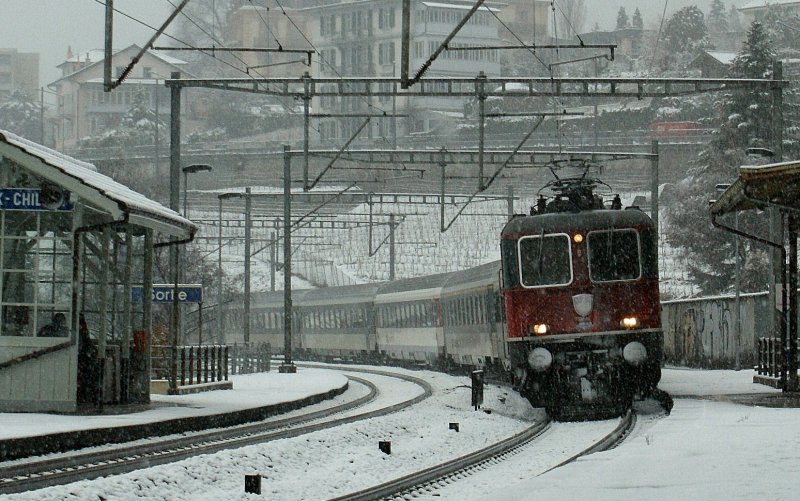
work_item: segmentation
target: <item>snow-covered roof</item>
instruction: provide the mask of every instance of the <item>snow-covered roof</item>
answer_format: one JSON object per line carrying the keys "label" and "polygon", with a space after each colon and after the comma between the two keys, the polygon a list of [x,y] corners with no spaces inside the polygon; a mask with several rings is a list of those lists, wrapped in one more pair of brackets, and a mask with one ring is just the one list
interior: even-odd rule
{"label": "snow-covered roof", "polygon": [[721,51],[704,51],[709,55],[723,64],[728,65],[732,64],[737,55],[737,52]]}
{"label": "snow-covered roof", "polygon": [[738,9],[741,11],[776,6],[786,6],[793,5],[800,6],[800,1],[796,0],[752,0]]}
{"label": "snow-covered roof", "polygon": [[162,205],[98,172],[94,165],[76,159],[3,130],[0,130],[0,156],[8,158],[28,169],[38,176],[66,189],[90,205],[106,212],[112,219],[123,219],[126,215],[129,223],[152,229],[163,234],[184,239],[192,238],[198,227],[194,223]]}
{"label": "snow-covered roof", "polygon": [[779,206],[800,209],[800,161],[790,161],[763,165],[739,167],[739,178],[710,206],[711,215],[721,215],[726,213],[752,209],[775,204]]}
{"label": "snow-covered roof", "polygon": [[[70,58],[68,58],[61,64],[68,63],[84,62],[88,58],[90,63],[95,63],[102,62],[105,58],[105,53],[104,49],[90,49],[92,50],[78,52]],[[187,64],[186,61],[170,56],[159,51],[149,50],[148,53],[160,59],[166,63],[176,65],[183,65]],[[135,47],[139,50],[138,46],[133,45],[121,50],[114,50],[112,56],[130,48],[131,47]]]}
{"label": "snow-covered roof", "polygon": [[[88,55],[90,63],[74,72],[64,76],[48,85],[53,85],[63,80],[73,78],[77,75],[84,72],[88,69],[103,63],[105,56],[104,50],[94,50],[79,52],[74,56],[68,59],[64,62],[58,65],[60,67],[67,63],[85,61]],[[167,64],[174,66],[184,72],[184,69],[179,67],[186,65],[186,61],[172,57],[157,51],[149,50],[146,53],[158,59]],[[134,43],[124,49],[113,51],[112,59],[125,51],[138,52],[142,49]]]}

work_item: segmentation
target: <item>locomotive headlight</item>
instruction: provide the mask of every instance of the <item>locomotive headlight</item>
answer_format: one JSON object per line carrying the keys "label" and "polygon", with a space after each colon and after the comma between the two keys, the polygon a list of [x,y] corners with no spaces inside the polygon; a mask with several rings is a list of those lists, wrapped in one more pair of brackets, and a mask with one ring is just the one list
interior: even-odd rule
{"label": "locomotive headlight", "polygon": [[579,244],[583,242],[583,235],[579,233],[577,233],[573,235],[573,239],[574,243]]}
{"label": "locomotive headlight", "polygon": [[632,341],[623,348],[623,358],[629,363],[633,365],[639,365],[647,359],[647,351],[644,345],[637,341]]}
{"label": "locomotive headlight", "polygon": [[549,368],[553,361],[553,357],[550,351],[542,347],[536,347],[529,353],[528,360],[529,366],[535,371],[540,372]]}
{"label": "locomotive headlight", "polygon": [[540,323],[538,324],[534,324],[532,330],[534,334],[539,335],[546,335],[549,330],[548,324]]}
{"label": "locomotive headlight", "polygon": [[620,323],[623,328],[631,329],[635,328],[639,326],[639,322],[637,317],[633,316],[629,316],[622,319]]}

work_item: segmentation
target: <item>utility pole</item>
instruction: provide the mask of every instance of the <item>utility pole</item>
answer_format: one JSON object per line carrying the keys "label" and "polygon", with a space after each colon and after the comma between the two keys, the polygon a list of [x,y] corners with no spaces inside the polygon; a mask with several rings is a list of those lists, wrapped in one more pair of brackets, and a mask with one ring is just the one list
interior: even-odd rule
{"label": "utility pole", "polygon": [[[176,213],[180,211],[180,175],[181,171],[180,164],[181,159],[180,148],[180,120],[181,98],[181,86],[172,86],[171,91],[170,155],[170,208]],[[178,296],[180,260],[179,245],[170,245],[171,276],[174,286],[170,327],[171,335],[171,366],[169,388],[169,392],[173,394],[177,393],[178,349],[178,338],[180,329]],[[175,71],[171,75],[172,79],[180,79],[180,73]]]}
{"label": "utility pole", "polygon": [[291,147],[285,144],[284,149],[284,267],[284,362],[279,368],[279,373],[296,373],[296,367],[292,361],[292,324],[293,320],[292,309],[291,280]]}
{"label": "utility pole", "polygon": [[223,221],[222,205],[223,199],[219,196],[219,216],[218,239],[218,255],[217,286],[217,342],[224,345],[226,342],[223,326],[223,287],[222,280],[223,276],[222,267],[222,248],[223,230],[222,219]]}
{"label": "utility pole", "polygon": [[[792,343],[787,334],[787,321],[795,322],[797,320],[785,318],[787,285],[786,266],[782,249],[773,248],[769,251],[772,271],[770,282],[770,310],[774,313],[769,317],[771,321],[769,325],[774,336],[781,339],[784,369],[781,374],[781,382],[783,391],[791,391],[790,387],[796,380],[796,370],[793,379],[788,372],[792,364],[789,358],[789,347]],[[782,162],[783,121],[782,110],[783,106],[782,89],[780,85],[773,84],[771,88],[772,106],[772,114],[771,118],[773,158],[774,162]],[[770,240],[782,247],[784,243],[784,237],[783,216],[778,208],[773,207],[769,209],[769,232]],[[773,60],[773,82],[780,82],[782,78],[782,62]]]}
{"label": "utility pole", "polygon": [[396,279],[395,270],[396,255],[395,252],[395,216],[392,212],[389,217],[389,229],[390,233],[389,248],[389,280],[392,281]]}
{"label": "utility pole", "polygon": [[244,289],[244,342],[247,346],[250,342],[251,324],[250,320],[251,294],[251,226],[252,224],[251,219],[252,207],[251,188],[247,187],[245,191],[245,239],[244,262],[244,272],[245,276]]}

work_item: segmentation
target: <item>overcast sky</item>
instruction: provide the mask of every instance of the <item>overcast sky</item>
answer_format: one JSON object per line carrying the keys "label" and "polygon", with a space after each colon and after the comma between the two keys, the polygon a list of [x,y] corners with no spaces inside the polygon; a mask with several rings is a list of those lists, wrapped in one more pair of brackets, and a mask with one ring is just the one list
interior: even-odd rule
{"label": "overcast sky", "polygon": [[[92,49],[101,49],[104,45],[104,0],[0,0],[0,16],[4,21],[0,36],[0,48],[16,48],[24,52],[38,52],[40,56],[40,84],[45,85],[61,77],[57,65],[63,62],[69,46],[75,53]],[[586,0],[588,11],[585,30],[589,31],[596,21],[603,30],[613,28],[619,7],[624,5],[630,18],[637,7],[642,11],[646,26],[652,23],[661,15],[666,1],[668,14],[684,6],[696,4],[706,13],[711,0]],[[168,0],[114,0],[115,8],[154,27],[160,26],[173,9]],[[123,48],[133,43],[144,44],[154,31],[121,15],[116,15],[114,27],[114,48]],[[726,5],[742,5],[749,0],[725,0]]]}

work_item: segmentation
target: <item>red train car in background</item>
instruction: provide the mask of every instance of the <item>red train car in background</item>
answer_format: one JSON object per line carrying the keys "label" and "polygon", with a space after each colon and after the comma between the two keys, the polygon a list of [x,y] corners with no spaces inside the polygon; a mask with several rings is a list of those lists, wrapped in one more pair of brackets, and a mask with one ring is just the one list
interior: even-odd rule
{"label": "red train car in background", "polygon": [[661,327],[655,228],[650,217],[637,208],[622,209],[618,196],[608,207],[593,191],[600,181],[584,176],[557,180],[549,184],[555,195],[550,201],[542,197],[529,215],[516,217],[508,222],[501,233],[502,293],[506,319],[506,340],[515,386],[535,406],[544,406],[552,417],[572,419],[584,416],[615,415],[627,409],[637,395],[647,396],[654,392],[660,379],[663,354],[663,336]]}
{"label": "red train car in background", "polygon": [[677,121],[673,122],[661,121],[651,122],[650,129],[652,137],[679,137],[696,135],[705,132],[702,126],[699,122],[689,121]]}

